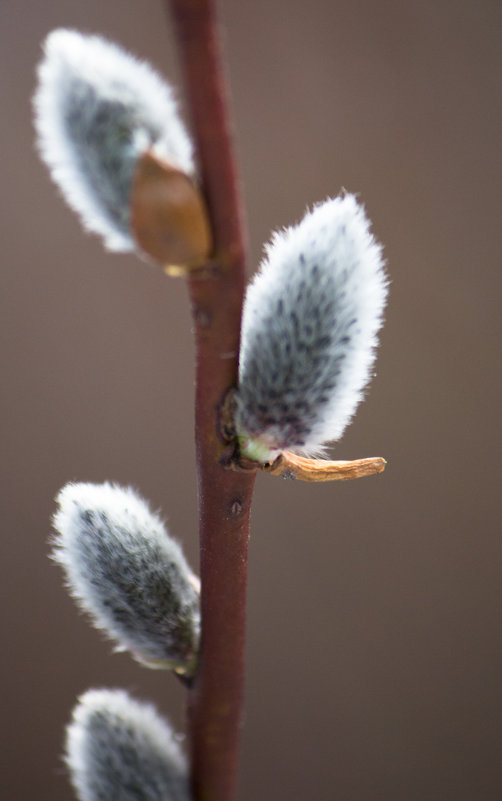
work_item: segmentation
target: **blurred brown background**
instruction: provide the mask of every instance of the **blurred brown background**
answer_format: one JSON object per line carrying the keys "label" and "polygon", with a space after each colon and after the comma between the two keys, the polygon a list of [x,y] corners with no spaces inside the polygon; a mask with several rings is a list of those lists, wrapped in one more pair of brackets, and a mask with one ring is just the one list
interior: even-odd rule
{"label": "blurred brown background", "polygon": [[[250,553],[247,705],[239,801],[494,801],[502,796],[502,544],[500,520],[501,143],[502,6],[493,0],[433,1],[224,0],[222,12],[237,144],[248,212],[252,269],[272,228],[297,221],[306,205],[345,188],[360,193],[386,252],[393,285],[375,381],[352,426],[334,452],[339,459],[382,454],[390,462],[385,475],[342,485],[307,486],[262,476],[257,482]],[[1,799],[60,801],[73,797],[60,760],[63,730],[77,694],[92,686],[120,686],[154,702],[181,728],[184,694],[173,677],[140,669],[125,655],[116,655],[77,612],[47,556],[53,497],[67,480],[115,481],[136,486],[165,516],[197,566],[195,475],[192,438],[193,348],[185,286],[132,258],[106,254],[97,238],[84,235],[76,218],[64,205],[34,153],[30,104],[41,41],[53,27],[66,26],[104,34],[149,60],[180,85],[174,43],[162,3],[127,0],[23,3],[3,0],[0,4],[1,197],[2,519]]]}

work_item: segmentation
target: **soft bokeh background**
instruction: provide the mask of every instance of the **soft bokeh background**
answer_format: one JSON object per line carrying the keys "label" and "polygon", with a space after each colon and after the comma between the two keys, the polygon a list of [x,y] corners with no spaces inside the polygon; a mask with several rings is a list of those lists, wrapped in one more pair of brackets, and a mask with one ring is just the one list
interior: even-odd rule
{"label": "soft bokeh background", "polygon": [[[382,454],[390,462],[384,476],[341,485],[307,486],[262,476],[257,483],[250,554],[247,706],[239,794],[240,801],[333,801],[494,801],[502,796],[502,549],[500,504],[501,158],[502,6],[491,0],[382,0],[223,1],[222,13],[238,150],[248,213],[252,268],[271,229],[298,220],[306,205],[344,188],[360,193],[386,251],[393,286],[375,381],[351,428],[334,452],[340,459]],[[105,254],[98,239],[86,235],[60,199],[34,152],[30,105],[41,41],[53,27],[66,26],[102,33],[149,60],[180,84],[174,42],[161,1],[124,0],[26,3],[0,2],[1,304],[2,381],[0,586],[2,591],[1,728],[0,798],[60,801],[73,797],[60,760],[63,730],[77,694],[91,686],[120,686],[153,701],[181,727],[183,719],[183,690],[171,676],[145,671],[111,649],[76,611],[47,555],[53,496],[68,479],[131,483],[167,515],[172,532],[182,539],[193,565],[197,564],[196,505],[192,426],[193,348],[185,286],[132,258]]]}

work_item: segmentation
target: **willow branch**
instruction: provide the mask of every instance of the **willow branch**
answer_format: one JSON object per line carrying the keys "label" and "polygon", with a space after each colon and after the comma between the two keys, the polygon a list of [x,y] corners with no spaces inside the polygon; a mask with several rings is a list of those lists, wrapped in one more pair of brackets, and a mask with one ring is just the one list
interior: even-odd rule
{"label": "willow branch", "polygon": [[245,246],[231,142],[217,36],[213,0],[167,0],[178,39],[204,194],[210,217],[214,248],[210,269],[191,276],[189,282],[197,349],[196,386],[196,439],[199,497],[202,638],[199,668],[189,695],[189,734],[191,751],[192,787],[195,801],[230,801],[234,798],[239,751],[243,703],[247,555],[250,506],[255,474],[231,472],[222,466],[227,445],[219,434],[218,419],[220,407],[229,388],[236,385],[237,376],[241,311],[245,280]]}

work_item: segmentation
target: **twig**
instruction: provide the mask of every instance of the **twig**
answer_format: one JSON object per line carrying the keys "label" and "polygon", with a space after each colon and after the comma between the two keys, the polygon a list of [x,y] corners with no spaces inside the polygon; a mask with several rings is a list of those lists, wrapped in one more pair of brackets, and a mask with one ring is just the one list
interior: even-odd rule
{"label": "twig", "polygon": [[371,457],[348,461],[332,461],[321,459],[311,459],[299,456],[285,450],[275,461],[261,468],[273,475],[310,482],[320,482],[340,480],[349,480],[369,476],[383,472],[387,462],[382,457]]}
{"label": "twig", "polygon": [[195,801],[232,801],[235,791],[243,702],[246,588],[249,515],[254,479],[254,473],[235,473],[224,468],[222,462],[226,444],[217,431],[219,408],[228,389],[236,384],[237,376],[241,312],[245,280],[245,248],[222,76],[213,0],[167,0],[177,35],[196,144],[203,191],[208,208],[214,242],[211,270],[188,277],[197,345],[196,391],[196,435],[199,493],[201,572],[202,645],[198,672],[189,695],[189,732],[192,766],[192,787]]}

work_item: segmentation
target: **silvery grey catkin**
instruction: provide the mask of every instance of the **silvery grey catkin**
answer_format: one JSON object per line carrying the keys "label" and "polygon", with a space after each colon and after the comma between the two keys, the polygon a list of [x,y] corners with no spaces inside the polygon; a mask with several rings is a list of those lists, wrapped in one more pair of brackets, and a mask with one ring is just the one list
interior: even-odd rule
{"label": "silvery grey catkin", "polygon": [[58,29],[49,34],[44,45],[45,56],[38,68],[38,87],[34,98],[35,118],[38,149],[67,202],[81,217],[86,228],[103,236],[107,247],[115,251],[131,251],[137,249],[130,228],[130,198],[133,174],[139,157],[149,150],[191,176],[194,171],[192,145],[179,116],[171,87],[145,62],[140,61],[117,46],[98,36],[84,35],[74,30]]}
{"label": "silvery grey catkin", "polygon": [[189,673],[193,670],[198,652],[200,621],[198,581],[191,571],[177,542],[169,536],[161,520],[133,490],[109,484],[71,483],[63,488],[57,498],[59,508],[53,519],[55,530],[53,557],[64,569],[69,590],[82,609],[90,615],[94,624],[116,642],[119,650],[129,649],[137,659],[152,667],[168,667]]}
{"label": "silvery grey catkin", "polygon": [[80,801],[189,801],[188,766],[170,726],[151,706],[132,699],[126,692],[118,690],[90,690],[81,696],[73,713],[73,718],[67,729],[65,759],[73,786]]}
{"label": "silvery grey catkin", "polygon": [[307,214],[299,224],[275,234],[257,275],[248,289],[244,306],[235,423],[242,454],[266,463],[284,450],[310,455],[321,453],[325,444],[340,437],[355,411],[370,377],[387,291],[381,248],[370,232],[370,223],[353,195],[348,194],[320,204]]}

